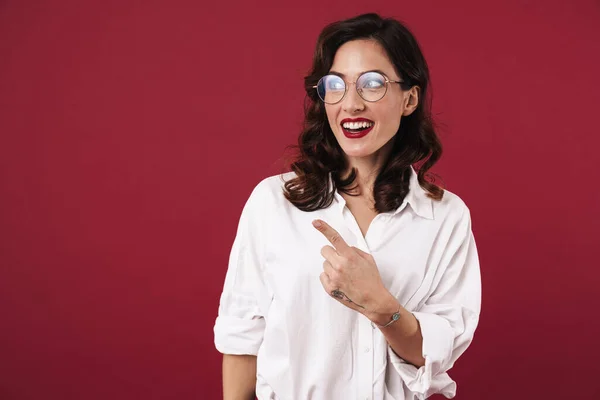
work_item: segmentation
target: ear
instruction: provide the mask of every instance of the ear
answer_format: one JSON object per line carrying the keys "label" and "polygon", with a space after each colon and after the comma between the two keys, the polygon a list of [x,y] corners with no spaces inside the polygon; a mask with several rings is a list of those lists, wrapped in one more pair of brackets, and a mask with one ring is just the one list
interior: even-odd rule
{"label": "ear", "polygon": [[409,91],[405,92],[403,116],[407,116],[413,113],[417,107],[419,103],[420,97],[420,87],[414,85]]}

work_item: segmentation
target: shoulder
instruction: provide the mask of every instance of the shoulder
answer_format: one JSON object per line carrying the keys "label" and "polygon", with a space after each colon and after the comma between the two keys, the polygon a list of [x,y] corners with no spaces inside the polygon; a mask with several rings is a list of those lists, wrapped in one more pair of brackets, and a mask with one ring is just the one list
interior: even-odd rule
{"label": "shoulder", "polygon": [[285,179],[289,179],[288,174],[281,174],[272,176],[262,179],[259,183],[254,186],[243,207],[240,218],[240,226],[245,226],[259,236],[264,235],[271,222],[281,216],[286,203],[290,204],[283,194]]}
{"label": "shoulder", "polygon": [[260,181],[254,188],[250,196],[251,201],[262,204],[262,206],[273,206],[288,202],[283,193],[285,183],[297,175],[293,172],[289,172],[267,177]]}
{"label": "shoulder", "polygon": [[444,194],[442,199],[438,201],[432,200],[433,204],[435,219],[448,220],[457,223],[470,221],[470,209],[462,198],[457,194],[444,188]]}

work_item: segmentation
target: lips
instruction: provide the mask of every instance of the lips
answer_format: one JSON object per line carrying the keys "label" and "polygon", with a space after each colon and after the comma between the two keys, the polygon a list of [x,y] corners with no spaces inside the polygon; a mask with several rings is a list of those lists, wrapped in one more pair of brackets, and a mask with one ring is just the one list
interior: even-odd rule
{"label": "lips", "polygon": [[[361,138],[365,136],[372,130],[374,126],[374,122],[368,119],[364,118],[355,118],[351,119],[347,118],[341,121],[340,126],[344,134],[348,138],[353,139],[357,139]],[[366,123],[364,122],[372,124],[371,126],[358,130],[350,130],[346,129],[343,125],[347,123],[356,123],[360,128],[360,123]]]}

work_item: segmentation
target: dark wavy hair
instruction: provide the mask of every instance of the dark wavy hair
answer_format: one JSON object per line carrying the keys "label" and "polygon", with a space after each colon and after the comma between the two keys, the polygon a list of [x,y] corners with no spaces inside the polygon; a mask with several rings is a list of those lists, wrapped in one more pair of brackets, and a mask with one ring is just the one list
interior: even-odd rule
{"label": "dark wavy hair", "polygon": [[[312,211],[329,207],[333,200],[336,188],[349,195],[356,195],[353,184],[357,173],[354,167],[347,178],[341,175],[348,169],[347,160],[332,131],[327,119],[325,108],[314,88],[320,78],[329,73],[336,53],[340,46],[351,40],[364,39],[376,40],[385,50],[401,79],[406,82],[400,85],[404,91],[416,85],[420,88],[419,105],[409,116],[403,116],[389,157],[384,163],[375,180],[373,193],[376,211],[381,213],[397,209],[402,203],[409,190],[410,169],[415,163],[420,186],[426,190],[431,199],[441,200],[445,192],[442,188],[426,180],[427,172],[440,158],[442,153],[441,143],[436,134],[430,112],[430,97],[428,97],[429,73],[426,61],[413,34],[400,22],[391,18],[383,18],[376,14],[370,13],[330,24],[323,29],[317,41],[312,67],[308,76],[303,79],[307,95],[303,128],[296,147],[297,156],[290,166],[297,176],[284,183],[284,196],[301,211]],[[330,173],[334,188],[329,186]]]}

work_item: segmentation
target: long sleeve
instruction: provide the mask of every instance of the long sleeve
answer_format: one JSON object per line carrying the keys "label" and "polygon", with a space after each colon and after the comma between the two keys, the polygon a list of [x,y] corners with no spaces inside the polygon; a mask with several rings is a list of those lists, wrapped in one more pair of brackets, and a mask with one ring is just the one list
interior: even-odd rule
{"label": "long sleeve", "polygon": [[268,224],[268,188],[262,182],[253,191],[244,207],[240,218],[236,236],[231,251],[223,291],[221,295],[217,318],[214,327],[214,337],[215,345],[218,351],[225,354],[241,354],[256,355],[262,342],[265,325],[264,318],[268,310],[271,299],[264,277],[264,246],[266,242],[265,236]]}
{"label": "long sleeve", "polygon": [[455,397],[456,385],[447,372],[472,341],[479,318],[481,303],[481,281],[478,254],[472,230],[469,210],[465,207],[464,212],[447,242],[434,277],[431,293],[413,313],[419,322],[423,338],[423,349],[422,354],[426,362],[424,366],[417,368],[398,357],[388,345],[389,360],[409,390],[421,400],[437,393],[442,394],[448,398]]}

